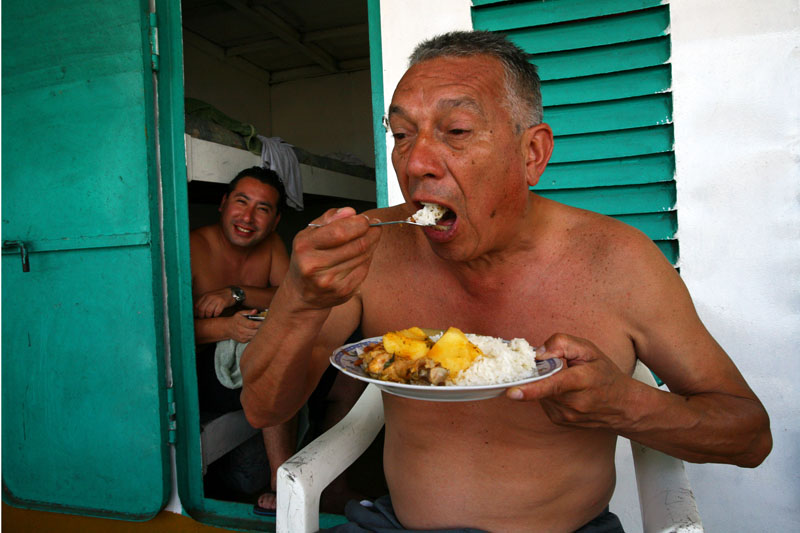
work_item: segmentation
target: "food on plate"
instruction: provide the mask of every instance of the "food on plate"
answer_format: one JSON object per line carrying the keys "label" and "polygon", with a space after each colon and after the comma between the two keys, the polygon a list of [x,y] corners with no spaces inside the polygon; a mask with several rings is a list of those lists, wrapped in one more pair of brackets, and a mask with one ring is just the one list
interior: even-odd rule
{"label": "food on plate", "polygon": [[369,377],[385,381],[421,385],[440,385],[453,386],[476,385],[492,385],[520,380],[537,376],[535,351],[524,338],[507,341],[493,337],[462,333],[458,328],[452,327],[442,334],[429,335],[421,328],[414,327],[389,333],[383,336],[382,342],[368,346],[360,354],[357,362]]}
{"label": "food on plate", "polygon": [[419,327],[413,327],[408,329],[395,332],[389,332],[383,336],[383,345],[385,350],[390,354],[415,360],[426,355],[434,343]]}
{"label": "food on plate", "polygon": [[371,377],[382,380],[402,383],[439,385],[444,383],[449,372],[438,363],[426,356],[434,343],[423,330],[417,327],[407,329],[394,332],[390,332],[383,336],[383,342],[366,347],[360,355],[362,369]]}
{"label": "food on plate", "polygon": [[423,202],[423,207],[410,217],[408,220],[417,223],[427,225],[434,225],[447,213],[447,208],[444,207],[437,204]]}
{"label": "food on plate", "polygon": [[438,363],[449,371],[449,374],[455,377],[462,371],[469,367],[477,357],[483,355],[482,351],[474,344],[472,343],[462,331],[452,326],[440,337],[427,354],[429,358]]}

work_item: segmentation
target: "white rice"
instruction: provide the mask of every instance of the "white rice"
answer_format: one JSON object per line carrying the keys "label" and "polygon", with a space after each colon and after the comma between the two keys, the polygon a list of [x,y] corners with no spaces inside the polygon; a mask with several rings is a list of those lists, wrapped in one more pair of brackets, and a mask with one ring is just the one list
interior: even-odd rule
{"label": "white rice", "polygon": [[462,371],[452,379],[448,379],[446,385],[463,386],[488,385],[511,382],[533,377],[537,375],[535,356],[535,350],[525,339],[517,338],[507,343],[501,339],[493,337],[470,334],[465,336],[485,354],[475,359],[470,367]]}
{"label": "white rice", "polygon": [[434,225],[443,217],[447,210],[447,209],[437,204],[422,203],[424,207],[411,216],[410,220],[421,224],[430,225]]}

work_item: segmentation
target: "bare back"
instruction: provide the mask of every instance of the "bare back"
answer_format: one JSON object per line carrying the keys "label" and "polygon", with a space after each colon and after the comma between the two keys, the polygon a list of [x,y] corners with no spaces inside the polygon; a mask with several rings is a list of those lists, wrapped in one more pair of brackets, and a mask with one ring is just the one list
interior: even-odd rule
{"label": "bare back", "polygon": [[[614,452],[616,435],[602,431],[560,427],[549,421],[538,402],[515,402],[503,397],[487,401],[447,403],[426,402],[423,410],[419,402],[384,394],[386,433],[384,465],[396,513],[407,528],[430,528],[459,525],[469,516],[469,526],[501,531],[528,530],[533,523],[538,531],[560,530],[565,524],[575,529],[595,517],[608,503],[614,488]],[[611,251],[605,248],[605,232],[618,232],[621,225],[603,217],[544,201],[542,209],[558,211],[547,218],[560,222],[538,238],[544,243],[557,243],[543,253],[541,248],[520,252],[500,268],[501,274],[463,283],[447,269],[447,264],[434,256],[417,229],[401,228],[384,233],[369,278],[362,288],[363,326],[365,336],[381,335],[387,331],[413,326],[442,329],[453,325],[465,331],[507,338],[523,337],[536,347],[554,332],[563,332],[591,339],[629,375],[636,357],[623,310],[618,307],[620,285],[602,277],[622,274],[608,268]],[[396,301],[416,303],[401,307],[386,305]],[[412,249],[420,253],[412,258],[405,254]]]}

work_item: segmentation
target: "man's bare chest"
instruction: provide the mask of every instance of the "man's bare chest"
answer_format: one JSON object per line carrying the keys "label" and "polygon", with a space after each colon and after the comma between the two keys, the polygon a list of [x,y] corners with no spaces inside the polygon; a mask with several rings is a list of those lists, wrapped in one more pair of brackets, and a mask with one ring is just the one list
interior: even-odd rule
{"label": "man's bare chest", "polygon": [[270,264],[269,257],[238,263],[234,263],[226,261],[211,261],[196,268],[193,263],[193,292],[198,295],[232,285],[243,286],[265,287],[269,286],[269,280]]}
{"label": "man's bare chest", "polygon": [[540,346],[554,333],[564,333],[590,340],[622,367],[632,365],[634,350],[624,315],[612,296],[603,292],[602,288],[593,283],[590,272],[564,272],[546,276],[519,276],[484,287],[464,287],[446,276],[413,269],[396,268],[391,276],[383,276],[381,283],[369,283],[362,292],[362,330],[365,336],[377,336],[389,331],[415,326],[442,330],[454,326],[466,332],[506,338],[526,338],[533,346]]}

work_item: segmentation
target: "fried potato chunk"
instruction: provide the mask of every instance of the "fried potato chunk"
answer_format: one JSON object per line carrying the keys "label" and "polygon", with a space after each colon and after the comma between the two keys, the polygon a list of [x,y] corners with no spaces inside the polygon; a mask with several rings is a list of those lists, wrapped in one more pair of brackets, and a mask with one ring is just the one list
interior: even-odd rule
{"label": "fried potato chunk", "polygon": [[433,344],[425,333],[419,327],[414,327],[407,329],[388,333],[383,336],[383,341],[384,349],[389,353],[398,357],[415,360],[425,356]]}
{"label": "fried potato chunk", "polygon": [[467,368],[472,364],[473,360],[482,354],[481,350],[476,346],[470,342],[462,331],[454,327],[450,327],[427,353],[427,357],[438,363],[443,367],[449,370],[451,375],[454,376],[459,372]]}

